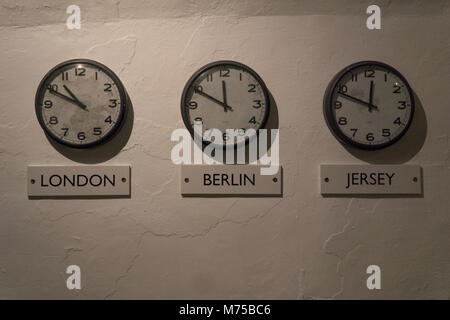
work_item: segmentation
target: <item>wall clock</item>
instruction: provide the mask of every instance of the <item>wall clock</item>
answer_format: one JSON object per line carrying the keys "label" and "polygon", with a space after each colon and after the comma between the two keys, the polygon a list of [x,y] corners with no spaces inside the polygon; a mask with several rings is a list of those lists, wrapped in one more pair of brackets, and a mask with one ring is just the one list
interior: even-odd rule
{"label": "wall clock", "polygon": [[41,126],[47,135],[59,143],[76,148],[85,148],[100,144],[112,137],[121,127],[126,111],[126,93],[124,87],[119,79],[109,68],[95,61],[83,59],[75,59],[61,63],[48,72],[42,80],[38,88],[35,99],[35,106],[37,117]]}
{"label": "wall clock", "polygon": [[335,136],[344,143],[362,149],[378,149],[391,145],[400,139],[407,131],[412,121],[415,107],[413,93],[407,81],[397,70],[386,64],[373,61],[363,61],[351,65],[345,68],[334,77],[327,88],[324,99],[324,113],[327,124]]}
{"label": "wall clock", "polygon": [[260,76],[246,65],[232,61],[218,61],[209,64],[198,70],[188,81],[183,91],[181,102],[181,111],[184,123],[193,136],[194,134],[194,121],[201,121],[203,131],[214,128],[222,131],[223,141],[215,144],[230,145],[238,145],[226,134],[226,129],[235,129],[238,135],[245,135],[247,130],[251,128],[255,129],[256,133],[247,132],[245,142],[257,135],[257,130],[263,128],[266,124],[270,108],[269,95],[266,86]]}

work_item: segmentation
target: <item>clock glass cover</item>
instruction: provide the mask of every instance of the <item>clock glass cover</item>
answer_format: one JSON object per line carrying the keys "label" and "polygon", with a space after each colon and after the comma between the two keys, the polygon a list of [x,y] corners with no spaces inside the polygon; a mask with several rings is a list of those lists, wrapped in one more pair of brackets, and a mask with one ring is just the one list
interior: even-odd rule
{"label": "clock glass cover", "polygon": [[350,65],[337,74],[330,83],[324,96],[324,114],[328,125],[336,137],[344,143],[363,149],[377,149],[389,146],[402,137],[408,129],[412,121],[414,112],[414,99],[412,91],[405,78],[396,70],[390,66],[383,63],[372,61],[364,61]]}
{"label": "clock glass cover", "polygon": [[36,95],[35,103],[36,113],[40,124],[48,136],[60,143],[72,147],[82,148],[99,144],[112,137],[119,129],[123,121],[126,108],[126,95],[124,87],[117,76],[105,66],[95,61],[83,59],[76,59],[61,63],[47,73],[39,85]]}
{"label": "clock glass cover", "polygon": [[[181,111],[184,123],[193,136],[194,132],[194,122],[201,123],[203,132],[209,129],[219,129],[222,133],[222,141],[212,141],[216,144],[236,144],[234,139],[227,134],[226,129],[233,129],[237,136],[241,135],[247,137],[242,141],[247,141],[257,135],[257,130],[263,128],[267,121],[270,106],[268,91],[262,79],[250,68],[240,63],[232,61],[218,61],[207,65],[196,72],[188,81],[184,89],[181,102]],[[247,131],[249,129],[255,129],[255,132]]]}

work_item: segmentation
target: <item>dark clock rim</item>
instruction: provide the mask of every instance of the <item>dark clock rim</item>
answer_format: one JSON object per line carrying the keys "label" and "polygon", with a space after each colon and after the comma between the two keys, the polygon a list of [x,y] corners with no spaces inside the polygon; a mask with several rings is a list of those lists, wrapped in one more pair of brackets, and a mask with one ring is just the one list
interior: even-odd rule
{"label": "dark clock rim", "polygon": [[[99,62],[94,60],[78,58],[79,59],[71,59],[60,63],[47,72],[40,82],[35,97],[35,110],[39,123],[46,135],[59,144],[73,148],[82,149],[93,147],[105,143],[117,134],[123,124],[126,112],[126,103],[127,95],[124,86],[118,77],[110,68]],[[77,63],[86,64],[91,65],[101,70],[109,76],[117,86],[121,100],[119,116],[116,123],[106,135],[96,141],[84,144],[77,144],[65,141],[51,132],[46,126],[42,117],[40,101],[43,95],[46,81],[57,71],[65,67]]]}
{"label": "dark clock rim", "polygon": [[[377,61],[368,60],[366,61],[360,61],[349,65],[337,73],[332,79],[328,85],[324,97],[323,110],[325,119],[328,127],[333,134],[339,141],[345,145],[347,145],[361,149],[368,150],[378,150],[392,145],[401,139],[405,135],[413,121],[415,110],[415,101],[413,92],[406,78],[395,68],[385,63]],[[332,97],[335,87],[346,73],[353,69],[360,67],[366,65],[372,65],[379,66],[398,76],[400,80],[404,83],[411,100],[411,113],[405,128],[394,138],[381,144],[363,144],[355,141],[346,136],[340,129],[335,120],[335,116],[333,114]]]}
{"label": "dark clock rim", "polygon": [[[265,113],[262,121],[260,126],[256,131],[256,138],[259,134],[259,129],[263,129],[266,126],[270,112],[270,102],[268,90],[266,85],[262,78],[258,74],[258,73],[248,66],[242,63],[236,61],[230,60],[219,60],[217,61],[211,62],[205,65],[196,71],[188,80],[185,85],[182,93],[180,107],[183,121],[185,126],[190,133],[193,139],[194,137],[194,130],[190,123],[190,119],[187,111],[184,107],[184,103],[187,93],[195,79],[199,76],[205,71],[221,65],[231,65],[242,69],[250,73],[260,84],[264,94],[265,99],[267,104]],[[233,144],[225,144],[221,145],[217,144],[218,147],[223,146],[224,148],[233,146],[236,147],[242,143],[236,142]],[[211,142],[204,141],[202,136],[202,141],[205,146]],[[248,143],[250,139],[245,139],[245,144],[249,144]]]}

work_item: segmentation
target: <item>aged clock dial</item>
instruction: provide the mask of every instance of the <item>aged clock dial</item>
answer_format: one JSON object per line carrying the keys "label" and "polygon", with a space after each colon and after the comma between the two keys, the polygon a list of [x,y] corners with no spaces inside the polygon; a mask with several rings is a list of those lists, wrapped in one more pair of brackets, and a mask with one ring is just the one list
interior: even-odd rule
{"label": "aged clock dial", "polygon": [[350,65],[337,74],[330,83],[324,96],[324,114],[328,125],[336,137],[344,143],[363,149],[377,149],[389,146],[400,139],[407,131],[412,121],[414,113],[414,99],[412,91],[406,80],[397,70],[386,64],[373,61],[364,61]]}
{"label": "aged clock dial", "polygon": [[105,66],[95,61],[83,59],[76,59],[61,63],[48,72],[41,82],[36,93],[35,104],[36,112],[39,122],[46,134],[59,143],[72,147],[81,148],[88,147],[102,143],[113,136],[119,129],[123,121],[126,108],[126,95],[124,87],[117,76]]}
{"label": "aged clock dial", "polygon": [[[212,141],[217,144],[237,144],[235,140],[227,134],[226,129],[234,129],[236,134],[246,136],[246,141],[257,135],[257,130],[264,127],[267,121],[270,105],[268,91],[262,79],[251,69],[243,64],[232,61],[218,61],[207,65],[196,72],[188,81],[182,94],[181,109],[183,120],[187,128],[194,134],[193,126],[195,121],[201,122],[203,131],[210,129],[218,129],[223,133],[222,141]],[[247,132],[250,128],[255,129],[256,134],[251,130]]]}

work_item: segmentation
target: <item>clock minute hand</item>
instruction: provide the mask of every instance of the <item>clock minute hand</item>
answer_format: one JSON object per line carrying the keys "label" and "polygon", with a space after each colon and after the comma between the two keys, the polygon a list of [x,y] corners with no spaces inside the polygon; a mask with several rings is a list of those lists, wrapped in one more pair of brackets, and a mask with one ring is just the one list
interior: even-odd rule
{"label": "clock minute hand", "polygon": [[378,109],[378,107],[369,103],[352,96],[349,95],[339,91],[338,93],[347,98],[354,101],[367,106],[368,106],[370,110],[370,108]]}
{"label": "clock minute hand", "polygon": [[48,89],[50,93],[63,99],[74,104],[78,105],[78,102],[71,98],[67,96],[62,94],[57,91],[50,89]]}
{"label": "clock minute hand", "polygon": [[80,101],[66,85],[64,84],[63,86],[64,88],[69,94],[77,103],[77,105],[81,107],[83,109],[87,111],[88,111],[87,106]]}
{"label": "clock minute hand", "polygon": [[226,85],[225,81],[222,81],[222,85],[223,99],[224,107],[224,111],[227,112],[227,107],[225,106],[228,106],[227,102]]}
{"label": "clock minute hand", "polygon": [[196,93],[203,96],[207,98],[228,110],[233,111],[233,109],[229,106],[226,105],[221,101],[207,94],[202,91],[195,89],[195,93]]}
{"label": "clock minute hand", "polygon": [[377,107],[373,105],[373,100],[374,88],[374,84],[372,80],[370,83],[369,100],[369,109],[370,113],[372,110],[371,110],[372,108],[377,109],[378,109]]}
{"label": "clock minute hand", "polygon": [[370,83],[369,99],[369,104],[372,105],[373,105],[373,87],[374,85],[372,80]]}
{"label": "clock minute hand", "polygon": [[48,89],[50,93],[51,93],[65,100],[82,108],[83,108],[77,101],[67,96],[62,94],[57,91],[50,89]]}

